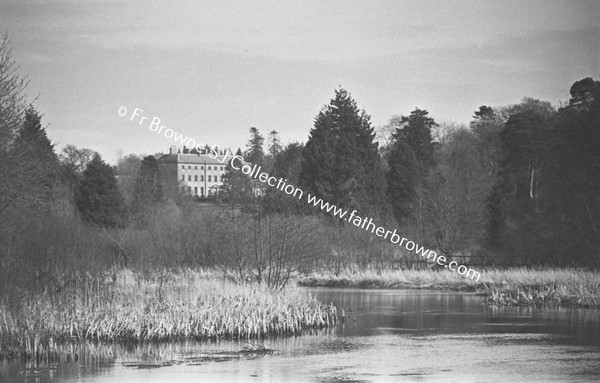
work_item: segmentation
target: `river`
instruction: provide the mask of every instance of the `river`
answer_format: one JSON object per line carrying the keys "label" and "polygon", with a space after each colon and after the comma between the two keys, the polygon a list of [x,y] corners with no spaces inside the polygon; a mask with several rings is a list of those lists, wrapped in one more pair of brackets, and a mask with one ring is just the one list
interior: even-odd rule
{"label": "river", "polygon": [[23,364],[17,361],[0,363],[0,382],[144,382],[305,382],[530,382],[600,382],[600,310],[567,308],[493,307],[485,305],[481,297],[468,293],[416,290],[310,289],[324,303],[332,302],[346,311],[347,322],[337,328],[294,337],[264,340],[264,346],[275,351],[271,354],[238,354],[239,349],[247,342],[228,341],[212,342],[186,342],[155,345],[119,346],[91,346],[71,349],[73,357],[48,365]]}

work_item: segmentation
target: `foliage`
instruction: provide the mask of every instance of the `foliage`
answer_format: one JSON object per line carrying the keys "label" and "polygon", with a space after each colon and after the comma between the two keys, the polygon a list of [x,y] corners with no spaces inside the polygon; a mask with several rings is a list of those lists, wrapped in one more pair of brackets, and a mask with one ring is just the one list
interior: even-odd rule
{"label": "foliage", "polygon": [[[290,143],[276,155],[270,175],[278,179],[283,178],[289,184],[296,185],[300,185],[300,174],[302,167],[304,145],[299,143]],[[305,201],[289,196],[276,188],[268,187],[266,191],[265,195],[262,201],[263,209],[268,212],[289,213],[302,213],[307,211],[307,206]]]}
{"label": "foliage", "polygon": [[189,339],[219,339],[223,338],[256,339],[271,335],[300,335],[304,330],[322,328],[335,325],[339,319],[334,305],[324,306],[304,290],[290,287],[277,292],[252,284],[236,284],[220,280],[214,274],[187,270],[172,272],[167,275],[153,274],[146,276],[127,270],[121,270],[107,281],[93,276],[69,295],[65,294],[54,302],[41,295],[25,302],[18,311],[0,305],[0,341],[9,351],[1,350],[0,357],[20,356],[30,358],[44,358],[56,351],[55,346],[66,342],[135,342]]}
{"label": "foliage", "polygon": [[363,111],[359,111],[356,103],[345,89],[338,89],[329,104],[323,107],[315,119],[314,125],[303,153],[302,169],[300,179],[303,190],[344,209],[354,209],[383,217],[387,211],[387,201],[385,180],[382,170],[374,130],[371,126],[370,117]]}
{"label": "foliage", "polygon": [[455,272],[447,270],[440,271],[426,270],[380,270],[350,267],[338,275],[330,272],[315,272],[301,278],[298,284],[307,286],[347,287],[385,289],[441,289],[475,291],[483,295],[488,303],[498,305],[556,305],[600,308],[600,277],[597,272],[574,269],[533,269],[529,268],[487,269],[479,281],[466,279]]}
{"label": "foliage", "polygon": [[413,151],[416,157],[418,166],[418,171],[422,176],[434,163],[434,148],[432,136],[432,130],[439,125],[433,119],[428,116],[428,111],[417,108],[407,116],[402,116],[400,120],[400,126],[396,128],[395,141],[404,141]]}
{"label": "foliage", "polygon": [[408,223],[413,210],[413,202],[416,196],[418,186],[417,161],[415,153],[404,140],[396,140],[393,145],[388,160],[389,169],[387,175],[388,192],[390,197],[391,205],[394,211],[395,217],[398,223],[403,224]]}
{"label": "foliage", "polygon": [[478,153],[475,148],[477,144],[477,137],[470,131],[466,129],[460,129],[451,134],[446,144],[435,153],[436,161],[438,165],[432,169],[426,181],[426,186],[423,191],[424,195],[427,231],[432,233],[436,245],[445,255],[461,254],[478,247],[485,235],[486,214],[485,203],[489,191],[486,182],[486,170],[483,163],[479,162]]}
{"label": "foliage", "polygon": [[276,130],[272,130],[269,134],[269,141],[268,152],[269,158],[273,160],[281,153],[283,149],[279,135],[279,134]]}
{"label": "foliage", "polygon": [[[122,156],[118,159],[117,164],[113,169],[113,171],[118,180],[118,186],[121,193],[127,206],[131,206],[134,200],[136,183],[142,159],[141,156],[134,154],[128,154],[130,155]],[[176,188],[179,192],[178,184]]]}
{"label": "foliage", "polygon": [[[7,34],[3,34],[1,38],[0,47],[0,155],[5,155],[17,134],[19,128],[22,124],[26,109],[28,104],[25,90],[29,82],[27,77],[20,76],[18,72],[19,68],[17,64],[12,57],[12,52]],[[4,162],[5,158],[0,156],[0,165]]]}
{"label": "foliage", "polygon": [[233,168],[231,162],[228,162],[225,168],[225,172],[222,177],[223,186],[219,194],[222,201],[227,204],[233,209],[248,205],[254,199],[253,186],[253,182],[249,176]]}
{"label": "foliage", "polygon": [[214,235],[211,239],[211,253],[215,258],[210,260],[233,280],[243,281],[249,278],[256,280],[260,284],[265,284],[273,289],[279,289],[284,287],[292,276],[299,272],[306,270],[322,252],[319,231],[320,225],[316,217],[301,217],[282,214],[246,213],[231,211],[223,211],[214,215],[210,226],[215,228],[209,231]]}
{"label": "foliage", "polygon": [[[269,132],[267,154],[263,136],[257,128],[251,128],[245,159],[273,175],[337,206],[374,219],[378,223],[450,256],[468,253],[503,255],[501,263],[600,266],[600,82],[586,77],[571,86],[571,100],[557,111],[548,102],[526,97],[519,104],[493,108],[484,104],[475,112],[469,130],[447,124],[437,124],[425,109],[415,109],[409,116],[394,116],[377,142],[369,117],[345,89],[337,89],[333,99],[316,115],[307,144],[294,143],[282,148],[277,131]],[[220,204],[199,204],[185,191],[169,202],[163,202],[154,157],[126,156],[112,169],[90,150],[67,145],[58,157],[42,123],[41,113],[28,103],[24,91],[28,78],[20,77],[5,36],[0,46],[0,300],[16,308],[29,296],[42,293],[51,296],[81,283],[119,263],[127,264],[146,275],[159,274],[159,283],[167,282],[171,271],[181,267],[220,269],[239,284],[252,278],[273,289],[281,288],[295,275],[312,270],[326,270],[341,276],[348,267],[366,268],[410,260],[411,255],[364,230],[309,213],[307,204],[227,166]],[[132,207],[134,222],[126,221],[126,205]],[[395,227],[388,215],[394,215],[399,226]],[[519,299],[511,292],[505,299]],[[527,297],[535,293],[523,289]]]}
{"label": "foliage", "polygon": [[[533,241],[540,242],[545,241],[540,236],[541,213],[543,209],[538,202],[540,194],[544,193],[542,181],[544,177],[545,165],[549,161],[554,115],[554,111],[548,103],[526,97],[521,104],[510,108],[514,113],[509,117],[500,133],[502,156],[499,163],[497,176],[488,201],[489,220],[488,239],[491,248],[514,257],[532,260],[538,258],[540,253],[534,250]],[[538,231],[531,231],[535,227]]]}
{"label": "foliage", "polygon": [[432,130],[438,126],[433,119],[428,116],[428,112],[417,108],[408,116],[402,116],[391,121],[397,125],[388,159],[388,171],[387,176],[388,192],[396,221],[401,225],[413,227],[413,234],[419,242],[423,242],[426,236],[425,207],[424,193],[427,178],[431,169],[435,164],[434,153],[435,147],[432,136]]}
{"label": "foliage", "polygon": [[59,160],[64,167],[68,169],[72,172],[80,176],[81,176],[86,168],[87,164],[91,161],[95,153],[95,152],[89,149],[79,149],[74,145],[66,145],[62,150],[59,156]]}
{"label": "foliage", "polygon": [[96,154],[88,164],[83,174],[77,206],[83,217],[86,221],[101,227],[114,227],[123,226],[125,219],[125,205],[121,194],[117,186],[117,181],[114,175],[112,168],[103,161],[100,156]]}
{"label": "foliage", "polygon": [[[551,148],[552,157],[548,164],[544,179],[547,192],[541,197],[545,205],[541,222],[551,231],[547,239],[554,258],[564,258],[563,262],[598,266],[600,262],[600,195],[600,128],[600,81],[595,81],[590,78],[585,78],[573,84],[569,104],[560,110]],[[561,256],[568,251],[569,257]]]}
{"label": "foliage", "polygon": [[149,214],[156,208],[159,203],[163,201],[163,194],[159,171],[158,164],[154,156],[147,156],[142,160],[135,184],[133,201],[131,207],[131,212],[134,219],[139,225],[145,225]]}
{"label": "foliage", "polygon": [[251,127],[250,130],[251,137],[247,145],[247,149],[245,153],[244,159],[249,163],[259,165],[263,164],[264,158],[265,156],[263,147],[264,143],[264,138],[256,127]]}

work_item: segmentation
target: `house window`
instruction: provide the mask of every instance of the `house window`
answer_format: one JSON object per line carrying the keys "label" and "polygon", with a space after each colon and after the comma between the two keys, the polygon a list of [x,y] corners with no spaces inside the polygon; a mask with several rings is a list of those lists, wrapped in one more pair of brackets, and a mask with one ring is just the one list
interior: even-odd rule
{"label": "house window", "polygon": [[218,177],[216,174],[215,176],[214,179],[215,177],[214,181],[217,182],[218,182]]}
{"label": "house window", "polygon": [[182,181],[185,181],[185,175],[180,176],[182,177]]}
{"label": "house window", "polygon": [[208,182],[211,182],[211,177],[209,174],[208,178]]}
{"label": "house window", "polygon": [[185,169],[185,165],[182,165],[182,169]]}
{"label": "house window", "polygon": [[208,170],[211,170],[211,166],[208,166]]}
{"label": "house window", "polygon": [[197,195],[198,193],[198,188],[196,187],[194,187],[194,194]]}
{"label": "house window", "polygon": [[221,165],[220,170],[223,171],[224,169],[223,165],[222,167]]}
{"label": "house window", "polygon": [[204,182],[204,176],[200,176],[200,181],[203,182]]}
{"label": "house window", "polygon": [[191,169],[191,165],[188,165],[188,169]]}
{"label": "house window", "polygon": [[191,181],[191,175],[188,175],[188,181]]}
{"label": "house window", "polygon": [[194,181],[197,182],[198,181],[198,177],[196,174],[194,177]]}
{"label": "house window", "polygon": [[204,166],[201,166],[200,169],[203,170],[204,170]]}
{"label": "house window", "polygon": [[196,166],[194,166],[194,168],[196,171],[198,167]]}
{"label": "house window", "polygon": [[200,188],[201,192],[201,195],[204,195],[204,188],[202,187]]}

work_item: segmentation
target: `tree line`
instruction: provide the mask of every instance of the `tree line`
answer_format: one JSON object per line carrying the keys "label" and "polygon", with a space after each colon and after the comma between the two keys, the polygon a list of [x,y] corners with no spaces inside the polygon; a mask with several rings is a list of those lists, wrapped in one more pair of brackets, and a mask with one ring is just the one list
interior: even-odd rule
{"label": "tree line", "polygon": [[[572,84],[569,101],[557,108],[544,101],[525,97],[519,104],[495,108],[481,105],[468,126],[437,123],[427,110],[418,108],[409,113],[391,118],[389,124],[377,130],[346,89],[337,89],[332,99],[317,114],[307,142],[283,145],[277,131],[270,132],[265,140],[259,129],[252,127],[243,159],[325,201],[376,219],[380,225],[393,228],[452,259],[470,253],[489,259],[490,264],[537,264],[597,266],[600,258],[600,82],[586,77]],[[65,291],[82,280],[108,275],[114,265],[166,272],[171,267],[211,267],[238,281],[253,278],[274,288],[282,288],[293,274],[321,268],[367,267],[416,257],[375,237],[250,178],[228,166],[222,188],[211,205],[199,204],[183,190],[176,196],[165,195],[156,156],[123,156],[114,168],[105,163],[97,152],[68,145],[59,154],[47,137],[40,113],[26,97],[27,78],[20,76],[4,36],[0,49],[0,291],[4,299],[16,301],[32,291]]]}
{"label": "tree line", "polygon": [[[600,82],[588,77],[571,85],[569,101],[556,108],[546,101],[525,97],[519,104],[493,108],[484,104],[475,111],[469,126],[437,123],[427,110],[418,108],[406,115],[392,117],[388,125],[376,131],[372,126],[368,114],[358,108],[356,102],[345,89],[337,89],[334,97],[317,115],[306,144],[292,143],[283,148],[278,142],[266,156],[262,149],[263,138],[257,129],[252,129],[246,158],[271,170],[274,175],[287,178],[306,191],[347,210],[355,209],[391,227],[397,227],[416,240],[438,250],[450,259],[467,255],[491,265],[556,265],[599,266],[600,257]],[[260,199],[262,212],[320,216],[320,212],[268,188]],[[334,220],[328,223],[337,230],[340,243],[337,254],[347,254],[357,250],[358,244],[350,240],[352,249],[342,249],[341,243],[348,243],[340,233],[352,231],[344,221]],[[410,254],[398,254],[388,248],[384,257],[415,257]],[[363,254],[362,259],[372,262],[372,255]],[[230,178],[245,176],[231,174]]]}

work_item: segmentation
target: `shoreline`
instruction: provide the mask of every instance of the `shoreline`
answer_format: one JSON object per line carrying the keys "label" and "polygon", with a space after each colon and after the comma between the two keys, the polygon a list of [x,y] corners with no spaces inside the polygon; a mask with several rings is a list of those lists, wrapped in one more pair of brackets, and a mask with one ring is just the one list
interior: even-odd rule
{"label": "shoreline", "polygon": [[378,271],[372,270],[344,272],[337,275],[330,273],[316,273],[298,278],[297,285],[305,287],[351,288],[374,290],[391,289],[423,290],[421,289],[473,292],[484,297],[486,304],[498,306],[552,306],[600,309],[600,272],[577,269],[543,269],[514,268],[505,270],[491,269],[484,271],[482,280],[478,282],[455,276],[443,271],[419,270],[390,270]]}
{"label": "shoreline", "polygon": [[38,296],[23,302],[17,307],[0,306],[0,360],[19,358],[30,359],[48,358],[55,354],[59,346],[67,344],[88,343],[102,344],[111,343],[136,343],[190,339],[203,340],[228,339],[254,340],[272,336],[298,335],[306,331],[335,326],[343,317],[339,316],[335,306],[323,304],[302,289],[292,286],[275,292],[257,284],[236,284],[211,274],[189,270],[172,272],[165,276],[154,275],[150,277],[128,270],[122,270],[117,273],[115,284],[97,287],[91,282],[74,292],[55,296]]}

